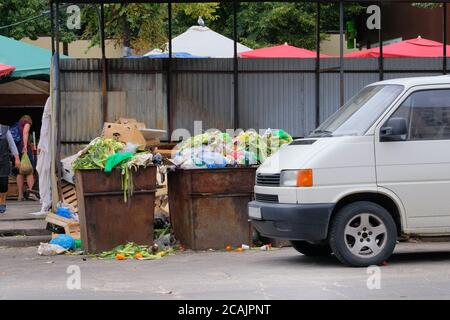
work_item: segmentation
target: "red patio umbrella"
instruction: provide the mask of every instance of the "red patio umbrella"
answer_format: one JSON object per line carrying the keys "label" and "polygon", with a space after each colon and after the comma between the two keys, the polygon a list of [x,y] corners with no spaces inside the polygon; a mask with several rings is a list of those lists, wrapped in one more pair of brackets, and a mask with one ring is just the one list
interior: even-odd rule
{"label": "red patio umbrella", "polygon": [[[316,58],[316,52],[301,48],[300,48],[286,44],[283,45],[281,45],[263,48],[253,50],[240,53],[241,58]],[[319,54],[321,58],[325,58],[330,57],[323,54]]]}
{"label": "red patio umbrella", "polygon": [[16,69],[15,68],[15,67],[10,66],[6,65],[0,63],[0,77],[5,76],[9,74]]}
{"label": "red patio umbrella", "polygon": [[[418,38],[406,40],[399,42],[383,46],[383,57],[403,57],[407,58],[430,57],[443,57],[443,44],[432,40],[422,38],[419,36]],[[379,47],[353,52],[346,54],[345,57],[352,58],[368,58],[379,57]],[[447,56],[450,55],[450,46],[447,44]]]}

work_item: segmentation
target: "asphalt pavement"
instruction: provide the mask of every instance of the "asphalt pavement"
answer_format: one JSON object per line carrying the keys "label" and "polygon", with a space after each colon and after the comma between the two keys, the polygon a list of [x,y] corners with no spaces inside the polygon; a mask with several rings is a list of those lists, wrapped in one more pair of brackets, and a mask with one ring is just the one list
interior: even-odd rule
{"label": "asphalt pavement", "polygon": [[185,252],[151,261],[131,261],[101,260],[91,257],[65,255],[49,257],[38,256],[35,248],[0,248],[0,299],[450,299],[450,243],[401,243],[385,266],[373,269],[344,267],[332,256],[324,258],[308,258],[299,254],[292,248],[275,249],[269,252],[256,250],[241,252],[212,251],[202,252]]}

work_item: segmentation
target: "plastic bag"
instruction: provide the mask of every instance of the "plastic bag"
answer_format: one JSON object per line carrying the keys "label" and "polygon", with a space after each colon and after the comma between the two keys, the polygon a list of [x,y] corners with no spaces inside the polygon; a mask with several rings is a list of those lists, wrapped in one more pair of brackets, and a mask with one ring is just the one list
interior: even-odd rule
{"label": "plastic bag", "polygon": [[37,253],[42,256],[51,256],[63,253],[67,251],[67,250],[59,245],[55,244],[41,243],[38,249]]}
{"label": "plastic bag", "polygon": [[120,152],[114,154],[110,156],[106,159],[105,167],[104,171],[108,173],[112,171],[112,169],[122,162],[129,159],[133,157],[134,154],[130,152]]}
{"label": "plastic bag", "polygon": [[71,236],[64,234],[60,234],[62,235],[59,235],[55,238],[50,241],[49,244],[59,245],[65,249],[75,249],[75,241]]}
{"label": "plastic bag", "polygon": [[22,175],[29,175],[33,173],[33,167],[29,158],[28,154],[25,151],[22,156],[19,170],[19,174]]}

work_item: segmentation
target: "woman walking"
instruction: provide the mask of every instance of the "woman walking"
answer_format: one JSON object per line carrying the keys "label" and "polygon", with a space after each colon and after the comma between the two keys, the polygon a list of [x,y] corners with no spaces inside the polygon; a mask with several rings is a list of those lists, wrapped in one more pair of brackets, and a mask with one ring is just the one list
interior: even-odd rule
{"label": "woman walking", "polygon": [[4,214],[6,211],[6,197],[8,189],[8,178],[11,172],[10,157],[10,153],[14,154],[16,168],[20,168],[20,161],[17,149],[12,136],[9,130],[9,127],[0,124],[0,214]]}
{"label": "woman walking", "polygon": [[[20,159],[24,153],[27,153],[34,170],[36,166],[35,158],[32,151],[32,146],[29,140],[30,131],[32,124],[32,120],[30,116],[24,114],[19,121],[20,142],[17,145],[17,150],[18,148]],[[24,201],[24,184],[26,180],[28,186],[28,190],[32,190],[34,183],[34,177],[33,172],[25,176],[19,173],[17,176],[18,196],[18,201]],[[29,192],[27,197],[32,200],[38,201],[39,199],[33,194]]]}

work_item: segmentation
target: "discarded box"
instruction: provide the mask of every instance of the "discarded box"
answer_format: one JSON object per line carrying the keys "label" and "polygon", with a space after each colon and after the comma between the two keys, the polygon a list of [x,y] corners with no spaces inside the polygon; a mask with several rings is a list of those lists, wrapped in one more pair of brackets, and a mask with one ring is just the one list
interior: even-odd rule
{"label": "discarded box", "polygon": [[105,123],[103,130],[103,137],[108,138],[113,138],[121,142],[125,143],[129,142],[137,145],[142,148],[145,148],[147,146],[155,146],[160,144],[160,138],[166,134],[166,130],[154,129],[147,129],[145,123],[139,122],[135,119],[131,118],[120,118],[114,123]]}
{"label": "discarded box", "polygon": [[137,127],[136,123],[119,124],[115,123],[105,123],[103,129],[102,137],[107,138],[115,139],[118,141],[125,143],[129,142],[137,145],[141,148],[145,148],[146,144],[146,141],[142,134]]}
{"label": "discarded box", "polygon": [[[60,227],[64,229],[65,233],[66,234],[72,236],[72,238],[76,239],[80,239],[80,223],[74,220],[65,218],[60,216],[53,213],[48,213],[46,217],[46,222]],[[55,229],[51,226],[49,227],[54,229],[52,229],[52,231]]]}

